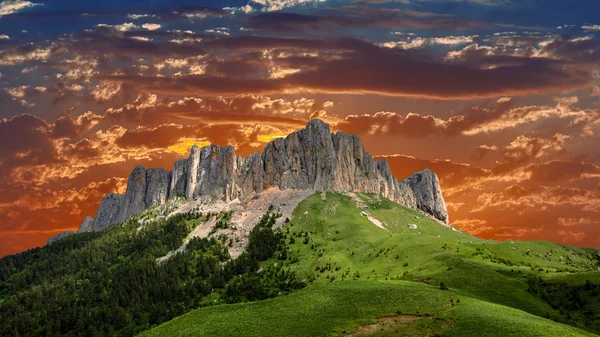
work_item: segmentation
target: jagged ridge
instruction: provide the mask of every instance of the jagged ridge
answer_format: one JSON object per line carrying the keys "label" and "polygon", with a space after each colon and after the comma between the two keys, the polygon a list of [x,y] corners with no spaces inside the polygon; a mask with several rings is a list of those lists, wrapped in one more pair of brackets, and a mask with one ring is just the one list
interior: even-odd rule
{"label": "jagged ridge", "polygon": [[448,216],[437,175],[428,169],[414,174],[401,182],[392,175],[385,157],[378,162],[366,152],[359,137],[339,132],[333,134],[326,123],[316,119],[308,122],[306,128],[268,143],[262,153],[251,154],[246,158],[236,155],[233,147],[212,145],[201,148],[193,145],[189,158],[176,161],[172,172],[161,169],[146,169],[141,166],[136,167],[129,176],[126,193],[122,195],[110,193],[104,197],[94,219],[87,217],[80,228],[80,232],[103,230],[113,224],[122,222],[152,206],[164,204],[167,200],[175,196],[183,196],[189,200],[201,197],[213,197],[229,201],[237,198],[244,200],[271,187],[303,189],[321,191],[376,193],[411,208],[419,209],[448,225]]}

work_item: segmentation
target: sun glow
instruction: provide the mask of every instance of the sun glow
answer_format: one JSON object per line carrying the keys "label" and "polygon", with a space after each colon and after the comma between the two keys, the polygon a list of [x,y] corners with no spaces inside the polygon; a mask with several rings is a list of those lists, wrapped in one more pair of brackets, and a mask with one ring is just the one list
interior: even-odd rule
{"label": "sun glow", "polygon": [[209,141],[193,138],[180,138],[178,144],[168,147],[169,151],[178,153],[183,154],[189,153],[190,149],[194,144],[198,146],[199,147],[203,147],[211,144],[210,143]]}

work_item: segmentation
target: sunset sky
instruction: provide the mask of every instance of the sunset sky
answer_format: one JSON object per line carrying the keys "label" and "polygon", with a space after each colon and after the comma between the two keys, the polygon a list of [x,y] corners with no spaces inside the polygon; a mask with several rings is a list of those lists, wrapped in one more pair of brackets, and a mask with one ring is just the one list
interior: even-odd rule
{"label": "sunset sky", "polygon": [[174,161],[186,157],[191,144],[233,145],[242,156],[262,150],[266,142],[302,128],[310,118],[321,118],[335,130],[359,135],[372,156],[386,157],[399,180],[426,167],[439,174],[452,225],[476,236],[500,240],[548,240],[565,244],[600,248],[600,17],[600,2],[581,0],[326,0],[176,1],[107,0],[99,1],[54,0],[4,1],[0,5],[0,256],[39,246],[62,231],[76,230],[86,215],[93,215],[104,193],[124,192],[127,176],[135,166],[171,168]]}

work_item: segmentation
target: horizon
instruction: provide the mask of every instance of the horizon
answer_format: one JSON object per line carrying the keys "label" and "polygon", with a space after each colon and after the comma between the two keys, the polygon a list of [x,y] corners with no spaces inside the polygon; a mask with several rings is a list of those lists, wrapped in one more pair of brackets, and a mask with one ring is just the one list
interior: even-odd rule
{"label": "horizon", "polygon": [[175,161],[186,158],[192,145],[231,145],[239,156],[262,151],[268,142],[301,129],[311,119],[321,119],[334,131],[357,135],[377,162],[385,158],[398,181],[426,168],[438,174],[452,226],[477,237],[499,241],[548,241],[570,246],[600,248],[600,153],[596,147],[600,136],[600,21],[594,16],[600,5],[578,0],[568,4],[555,0],[539,4],[532,0],[409,0],[405,1],[335,0],[186,1],[77,3],[48,0],[22,1],[4,0],[0,7],[0,257],[40,246],[63,231],[76,231],[86,216],[93,216],[105,193],[124,193],[129,174],[137,165],[171,170]]}

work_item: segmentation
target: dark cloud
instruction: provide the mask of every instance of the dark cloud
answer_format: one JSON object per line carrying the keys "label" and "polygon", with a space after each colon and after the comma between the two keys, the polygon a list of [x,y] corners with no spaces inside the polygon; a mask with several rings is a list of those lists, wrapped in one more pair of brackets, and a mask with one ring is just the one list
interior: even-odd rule
{"label": "dark cloud", "polygon": [[37,18],[55,18],[59,19],[63,18],[84,17],[108,17],[131,18],[132,15],[139,15],[140,17],[149,16],[155,17],[164,20],[199,19],[214,16],[221,16],[229,13],[219,8],[191,5],[176,5],[174,6],[165,6],[157,8],[145,9],[137,10],[133,13],[114,11],[57,10],[43,10],[43,6],[31,11],[10,13],[5,17],[26,19]]}
{"label": "dark cloud", "polygon": [[97,147],[95,143],[86,138],[85,138],[75,143],[67,145],[64,149],[63,152],[64,155],[70,157],[75,158],[78,160],[86,160],[98,157],[101,155],[101,149]]}
{"label": "dark cloud", "polygon": [[347,37],[327,39],[317,39],[282,37],[259,36],[245,35],[241,36],[234,36],[222,37],[202,42],[207,49],[253,50],[274,49],[288,49],[311,50],[321,51],[324,50],[335,50],[339,51],[350,50],[362,50],[366,51],[376,48],[373,44],[354,38]]}
{"label": "dark cloud", "polygon": [[75,108],[71,108],[63,113],[64,114],[54,122],[54,126],[52,134],[53,138],[74,138],[80,136],[85,131],[89,130],[93,125],[101,120],[101,116],[93,114],[92,112],[85,113],[76,118],[73,118],[72,114]]}
{"label": "dark cloud", "polygon": [[[520,63],[488,69],[474,68],[470,65],[450,64],[429,59],[421,54],[408,51],[381,48],[371,44],[367,50],[363,41],[358,50],[341,54],[336,57],[313,59],[307,65],[298,64],[300,71],[281,78],[264,78],[249,80],[232,77],[219,77],[200,75],[188,75],[174,78],[139,76],[102,76],[98,79],[117,81],[134,84],[140,89],[171,94],[219,94],[232,95],[244,93],[274,93],[289,90],[298,90],[331,93],[375,93],[389,95],[445,99],[464,99],[531,94],[567,90],[584,87],[590,83],[591,77],[589,72],[566,69],[562,67],[560,62],[542,58],[522,60]],[[296,59],[297,63],[303,61]]]}
{"label": "dark cloud", "polygon": [[518,95],[557,91],[577,88],[590,84],[590,73],[570,72],[545,59],[532,59],[519,64],[488,69],[477,69],[467,65],[459,66],[445,63],[424,61],[402,51],[382,49],[366,53],[352,53],[343,58],[324,61],[313,70],[298,73],[285,77],[288,83],[306,89],[327,92],[366,92],[405,96],[437,98],[469,98],[496,97],[502,95]]}
{"label": "dark cloud", "polygon": [[320,30],[325,31],[330,30],[334,27],[343,28],[377,28],[400,29],[406,28],[413,29],[441,29],[462,30],[488,27],[489,24],[481,21],[442,14],[419,12],[409,10],[372,8],[359,6],[349,6],[336,9],[327,9],[320,11],[327,15],[312,15],[284,12],[276,12],[262,13],[248,18],[248,25],[251,29],[274,31],[288,31]]}
{"label": "dark cloud", "polygon": [[51,138],[51,132],[52,126],[42,119],[29,114],[22,114],[9,119],[0,119],[0,181],[5,182],[9,181],[9,175],[12,170],[17,167],[29,165],[38,165],[57,161],[57,153]]}

